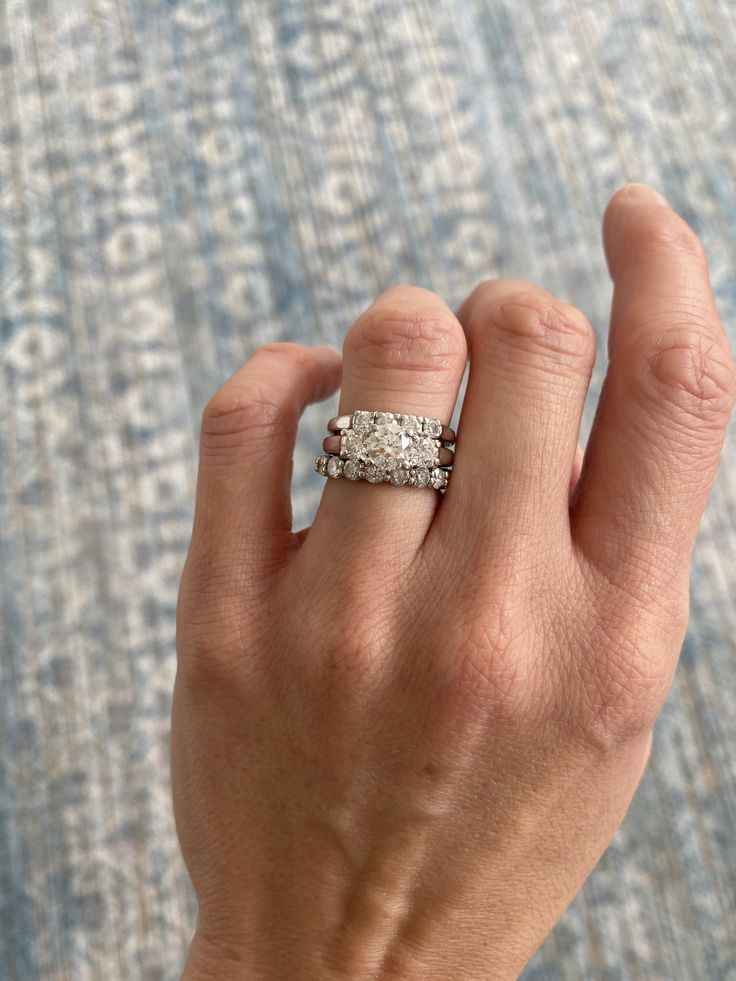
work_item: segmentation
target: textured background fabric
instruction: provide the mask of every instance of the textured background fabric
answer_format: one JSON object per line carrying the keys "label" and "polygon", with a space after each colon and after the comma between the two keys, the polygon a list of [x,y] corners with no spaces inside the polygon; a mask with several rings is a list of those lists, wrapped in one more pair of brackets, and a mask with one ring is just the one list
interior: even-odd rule
{"label": "textured background fabric", "polygon": [[[169,802],[167,751],[176,587],[190,529],[199,414],[208,395],[259,343],[279,338],[339,343],[348,325],[377,291],[398,280],[426,285],[456,304],[481,277],[519,275],[542,283],[589,313],[602,342],[591,394],[596,397],[604,368],[609,285],[599,243],[601,211],[610,193],[625,180],[645,179],[664,191],[705,240],[722,315],[733,332],[735,305],[736,6],[729,0],[343,0],[4,0],[0,8],[0,546],[2,617],[0,675],[0,978],[27,980],[175,979],[192,926],[194,906],[178,852]],[[691,624],[675,687],[656,730],[653,759],[622,831],[526,974],[525,979],[736,980],[736,551],[735,498],[736,448],[731,436],[698,543],[693,575]],[[295,460],[296,522],[308,523],[321,487],[311,467],[329,405],[306,416]]]}

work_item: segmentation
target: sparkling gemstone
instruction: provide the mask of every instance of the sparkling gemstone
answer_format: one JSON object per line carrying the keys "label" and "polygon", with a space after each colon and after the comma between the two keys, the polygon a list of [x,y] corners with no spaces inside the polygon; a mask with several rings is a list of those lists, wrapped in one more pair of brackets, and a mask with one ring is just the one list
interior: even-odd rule
{"label": "sparkling gemstone", "polygon": [[431,473],[431,486],[436,489],[441,489],[447,486],[447,475],[445,471],[440,468],[434,468]]}
{"label": "sparkling gemstone", "polygon": [[438,450],[436,441],[430,435],[422,434],[420,420],[414,416],[397,416],[390,413],[378,412],[374,413],[360,410],[353,416],[356,428],[342,435],[340,445],[340,454],[343,459],[358,464],[363,468],[377,471],[376,482],[380,473],[387,480],[394,472],[411,467],[424,467],[430,469],[434,467]]}
{"label": "sparkling gemstone", "polygon": [[399,418],[400,423],[403,428],[407,430],[417,431],[420,429],[420,425],[418,417],[413,415],[408,415],[402,414]]}
{"label": "sparkling gemstone", "polygon": [[402,485],[407,483],[409,479],[409,474],[407,470],[401,469],[395,469],[390,476],[390,482],[394,485]]}
{"label": "sparkling gemstone", "polygon": [[411,443],[411,438],[401,430],[397,432],[387,432],[385,427],[377,426],[372,432],[365,437],[359,455],[360,459],[365,463],[369,463],[381,470],[391,471],[397,468],[406,459],[405,454],[406,449]]}
{"label": "sparkling gemstone", "polygon": [[413,443],[404,451],[404,457],[407,463],[413,466],[419,465],[421,462],[421,455],[418,447]]}
{"label": "sparkling gemstone", "polygon": [[439,438],[442,431],[442,426],[438,419],[426,419],[424,426],[424,432],[433,438]]}
{"label": "sparkling gemstone", "polygon": [[355,432],[348,432],[345,436],[341,438],[341,452],[350,457],[357,457],[362,448],[362,439],[361,435]]}
{"label": "sparkling gemstone", "polygon": [[436,457],[437,451],[435,443],[430,437],[414,437],[410,446],[404,451],[404,459],[413,466],[433,466]]}
{"label": "sparkling gemstone", "polygon": [[333,478],[337,478],[341,476],[343,468],[343,461],[338,457],[332,456],[328,458],[327,467],[327,475]]}
{"label": "sparkling gemstone", "polygon": [[373,467],[366,467],[365,472],[365,478],[369,481],[373,483],[381,483],[384,479],[384,474],[382,471],[378,470]]}
{"label": "sparkling gemstone", "polygon": [[373,420],[373,413],[368,411],[359,410],[354,413],[353,420],[353,429],[359,433],[364,433],[369,431]]}
{"label": "sparkling gemstone", "polygon": [[351,480],[358,480],[360,477],[360,466],[358,462],[353,460],[347,460],[344,465],[343,472],[345,477]]}
{"label": "sparkling gemstone", "polygon": [[328,457],[324,456],[319,456],[315,461],[315,470],[323,476],[326,476],[326,469]]}
{"label": "sparkling gemstone", "polygon": [[433,439],[427,436],[419,437],[418,443],[421,460],[430,466],[434,461],[437,455],[437,448]]}
{"label": "sparkling gemstone", "polygon": [[429,485],[430,481],[430,474],[429,470],[423,467],[417,467],[412,474],[412,483],[418,487],[425,487]]}

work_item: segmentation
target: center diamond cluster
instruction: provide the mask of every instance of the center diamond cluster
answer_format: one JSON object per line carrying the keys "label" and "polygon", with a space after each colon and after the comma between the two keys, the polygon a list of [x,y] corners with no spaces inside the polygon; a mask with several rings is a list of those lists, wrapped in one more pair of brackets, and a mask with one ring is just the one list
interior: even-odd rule
{"label": "center diamond cluster", "polygon": [[354,413],[352,429],[342,431],[339,455],[355,464],[368,466],[386,475],[396,470],[423,467],[431,468],[437,464],[440,445],[441,423],[437,420],[421,417],[380,412],[359,411]]}

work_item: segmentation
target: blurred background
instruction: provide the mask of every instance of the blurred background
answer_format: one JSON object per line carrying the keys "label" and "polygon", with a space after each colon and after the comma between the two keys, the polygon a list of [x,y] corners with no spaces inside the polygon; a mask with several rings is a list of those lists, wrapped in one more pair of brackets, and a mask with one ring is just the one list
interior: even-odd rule
{"label": "blurred background", "polygon": [[[588,313],[600,340],[584,437],[603,374],[610,288],[600,245],[600,218],[609,195],[627,180],[645,180],[663,192],[705,240],[721,313],[734,343],[736,219],[736,4],[726,0],[205,0],[7,0],[0,7],[0,978],[12,980],[177,979],[195,910],[171,820],[167,756],[177,582],[190,532],[199,416],[208,395],[262,342],[287,339],[340,344],[347,327],[378,291],[399,280],[428,286],[456,305],[481,277],[514,276],[539,282]],[[699,538],[692,580],[692,616],[678,677],[656,731],[652,761],[623,828],[557,929],[523,975],[526,981],[736,979],[736,450],[732,434]],[[295,457],[295,521],[308,524],[321,488],[312,466],[332,404],[309,410]]]}

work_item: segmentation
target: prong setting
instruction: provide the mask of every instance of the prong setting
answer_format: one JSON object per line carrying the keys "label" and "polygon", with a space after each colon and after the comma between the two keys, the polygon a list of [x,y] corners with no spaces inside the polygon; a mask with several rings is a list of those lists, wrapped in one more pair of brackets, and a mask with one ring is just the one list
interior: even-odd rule
{"label": "prong setting", "polygon": [[325,440],[326,453],[315,461],[315,469],[322,475],[336,479],[342,477],[352,480],[365,480],[372,483],[390,482],[394,486],[428,487],[443,491],[447,485],[449,472],[441,463],[452,462],[452,453],[446,447],[448,443],[447,434],[454,435],[440,420],[411,414],[357,409],[351,416],[336,417],[331,423],[340,422],[333,430],[339,433],[339,438]]}

